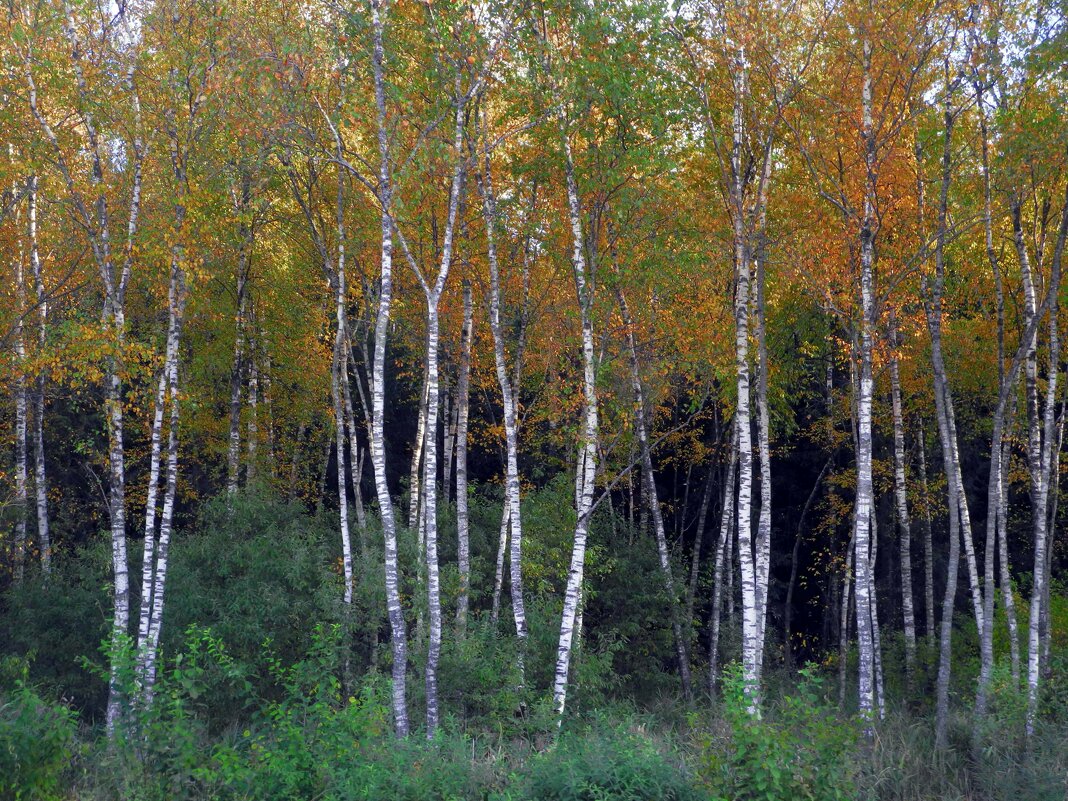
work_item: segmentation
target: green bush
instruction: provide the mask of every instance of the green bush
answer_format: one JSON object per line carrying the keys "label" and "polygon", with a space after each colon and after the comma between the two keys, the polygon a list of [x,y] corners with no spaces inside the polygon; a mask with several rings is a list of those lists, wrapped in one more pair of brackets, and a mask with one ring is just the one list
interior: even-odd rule
{"label": "green bush", "polygon": [[73,757],[76,730],[74,713],[65,707],[45,700],[25,684],[25,667],[12,689],[0,692],[0,798],[18,801],[41,801],[66,797],[62,781],[63,772]]}
{"label": "green bush", "polygon": [[701,774],[713,798],[734,801],[844,801],[857,797],[857,780],[854,765],[858,743],[858,732],[853,722],[840,718],[837,709],[826,703],[822,691],[822,680],[811,666],[801,670],[801,681],[795,694],[784,697],[764,718],[749,715],[744,682],[736,664],[726,674],[724,680],[724,711],[728,729],[724,736],[709,736],[703,744]]}

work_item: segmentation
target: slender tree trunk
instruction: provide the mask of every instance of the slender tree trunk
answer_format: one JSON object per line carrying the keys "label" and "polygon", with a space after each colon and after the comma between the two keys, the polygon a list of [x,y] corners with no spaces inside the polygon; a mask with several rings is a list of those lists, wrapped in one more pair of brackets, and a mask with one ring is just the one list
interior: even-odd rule
{"label": "slender tree trunk", "polygon": [[421,470],[423,462],[426,440],[426,431],[428,408],[429,374],[425,372],[418,416],[417,431],[409,477],[409,484],[410,490],[409,505],[408,528],[414,530],[420,521],[422,499]]}
{"label": "slender tree trunk", "polygon": [[[1063,254],[1068,236],[1068,189],[1066,189],[1064,203],[1051,271],[1049,286],[1049,371],[1042,423],[1040,452],[1038,456],[1037,485],[1034,504],[1034,549],[1033,584],[1028,631],[1028,668],[1027,675],[1028,697],[1026,720],[1026,731],[1029,737],[1033,735],[1037,717],[1040,679],[1042,636],[1041,625],[1045,614],[1044,605],[1049,577],[1047,514],[1048,493],[1054,482],[1052,470],[1057,380],[1060,368],[1059,359],[1058,303]],[[1019,231],[1019,207],[1013,209],[1014,227],[1017,231],[1017,245],[1022,264],[1026,261],[1026,249]],[[1029,340],[1029,347],[1033,347],[1033,340]]]}
{"label": "slender tree trunk", "polygon": [[693,647],[694,635],[694,612],[697,588],[700,570],[700,562],[708,512],[710,506],[715,474],[714,465],[710,465],[704,485],[696,526],[692,550],[689,577],[686,593],[685,607],[686,611],[685,620],[687,630],[686,639],[689,647]]}
{"label": "slender tree trunk", "polygon": [[14,384],[15,426],[15,494],[14,569],[16,584],[23,580],[27,551],[28,483],[28,402],[27,379],[27,352],[25,347],[23,318],[27,307],[27,292],[24,259],[24,250],[20,236],[18,252],[14,265],[16,298],[14,340],[16,377]]}
{"label": "slender tree trunk", "polygon": [[936,638],[935,615],[934,564],[932,536],[932,525],[927,475],[926,448],[926,436],[921,416],[917,416],[917,425],[918,465],[923,514],[924,578],[925,620],[925,633],[930,645],[934,645]]}
{"label": "slender tree trunk", "polygon": [[359,444],[358,431],[352,400],[347,366],[351,360],[347,336],[341,346],[347,355],[343,359],[343,364],[339,366],[339,379],[344,407],[344,418],[349,444],[349,456],[351,464],[350,477],[354,501],[353,505],[360,536],[361,556],[365,557],[367,553],[367,524],[361,487],[364,463],[364,452]]}
{"label": "slender tree trunk", "polygon": [[442,455],[443,464],[441,498],[442,502],[447,504],[450,500],[453,465],[453,460],[455,453],[455,411],[447,379],[447,365],[443,370],[443,376],[441,392],[442,396],[442,408],[441,417],[443,434]]}
{"label": "slender tree trunk", "polygon": [[[125,523],[125,476],[123,443],[122,374],[122,354],[125,343],[125,296],[135,252],[134,243],[138,228],[145,147],[141,135],[141,118],[139,98],[134,78],[138,61],[136,46],[130,49],[123,82],[133,114],[132,156],[128,165],[128,174],[132,176],[125,243],[121,266],[117,265],[112,249],[111,222],[104,180],[103,142],[92,111],[96,106],[91,95],[83,63],[85,50],[79,37],[80,27],[72,4],[63,2],[64,31],[70,50],[70,58],[79,100],[77,114],[80,132],[84,132],[84,149],[91,163],[90,186],[94,196],[88,204],[74,181],[64,151],[51,125],[38,105],[32,60],[27,56],[23,64],[31,113],[48,141],[65,184],[77,218],[87,232],[90,246],[102,280],[104,300],[102,319],[112,349],[105,359],[105,412],[108,428],[109,498],[113,577],[113,604],[111,648],[116,655],[125,647],[129,617],[129,588]],[[115,733],[121,713],[121,695],[119,687],[119,659],[115,656],[110,667],[106,725],[109,736]],[[129,25],[125,11],[121,10],[117,18],[129,34]]]}
{"label": "slender tree trunk", "polygon": [[[43,367],[38,367],[31,399],[33,420],[34,462],[34,477],[38,540],[42,569],[46,575],[51,574],[51,560],[52,552],[48,503],[44,437],[45,391],[47,373]],[[48,299],[45,288],[38,241],[38,207],[37,198],[38,180],[36,175],[31,175],[28,181],[28,223],[30,262],[34,278],[38,323],[37,339],[38,353],[43,355],[47,342]]]}
{"label": "slender tree trunk", "polygon": [[[770,419],[768,401],[768,361],[766,339],[765,308],[765,272],[766,256],[765,252],[764,209],[762,204],[757,234],[759,238],[756,254],[756,293],[755,314],[757,349],[757,422],[760,483],[760,508],[758,517],[756,551],[758,603],[759,647],[757,655],[761,673],[764,655],[767,614],[767,599],[770,571],[771,545],[771,486]],[[765,169],[770,168],[771,160],[765,160]]]}
{"label": "slender tree trunk", "polygon": [[[723,500],[718,538],[715,557],[710,641],[709,648],[709,683],[708,688],[710,695],[714,695],[718,681],[719,655],[719,638],[725,572],[728,578],[733,571],[730,555],[730,544],[733,538],[734,514],[736,494],[736,475],[738,460],[738,439],[737,428],[733,427],[730,452],[723,492]],[[728,587],[728,599],[733,593],[733,588]]]}
{"label": "slender tree trunk", "polygon": [[463,283],[464,316],[461,349],[461,357],[457,387],[455,436],[456,506],[458,549],[458,561],[460,584],[457,606],[457,625],[462,636],[466,631],[471,584],[467,460],[470,374],[473,327],[472,289],[469,281]]}
{"label": "slender tree trunk", "polygon": [[[177,489],[179,428],[180,418],[179,350],[186,300],[186,287],[184,267],[185,252],[182,238],[187,212],[186,204],[188,152],[181,149],[174,114],[168,110],[166,126],[171,143],[171,162],[174,184],[174,239],[172,243],[168,289],[168,324],[164,365],[158,386],[151,438],[150,472],[145,521],[145,543],[143,555],[141,608],[138,631],[138,679],[140,694],[138,701],[144,711],[150,709],[153,702],[159,639],[162,625],[169,551]],[[160,513],[158,542],[156,540],[156,507],[160,466],[160,439],[162,419],[168,405],[169,415],[163,506]]]}
{"label": "slender tree trunk", "polygon": [[518,385],[513,383],[508,370],[504,334],[500,318],[501,292],[499,269],[496,245],[496,198],[493,184],[489,147],[483,150],[483,167],[478,181],[483,207],[483,215],[487,240],[487,258],[490,276],[489,321],[494,344],[494,362],[502,399],[506,448],[505,505],[509,508],[510,524],[510,576],[513,614],[518,642],[520,676],[522,683],[527,630],[522,572],[522,532],[520,486],[518,468],[518,402],[516,396]]}
{"label": "slender tree trunk", "polygon": [[331,397],[333,402],[335,438],[334,437],[337,468],[337,480],[344,588],[343,593],[343,601],[347,610],[351,606],[353,594],[353,564],[347,500],[348,471],[345,456],[346,423],[340,383],[348,378],[343,373],[344,369],[342,314],[343,304],[341,291],[339,288],[337,308],[339,330],[336,335],[331,373]]}
{"label": "slender tree trunk", "polygon": [[[1050,542],[1046,550],[1045,585],[1042,620],[1040,624],[1042,643],[1040,661],[1040,673],[1045,680],[1050,677],[1050,654],[1052,643],[1052,626],[1050,604],[1053,546],[1053,538],[1055,534],[1058,513],[1060,482],[1060,461],[1064,432],[1066,412],[1068,408],[1068,391],[1061,403],[1061,411],[1057,424],[1057,432],[1052,449],[1052,455],[1048,469],[1048,501],[1050,509],[1047,530],[1050,534]],[[1056,369],[1051,360],[1050,367],[1051,372]]]}
{"label": "slender tree trunk", "polygon": [[905,468],[906,458],[903,409],[898,354],[898,349],[901,345],[895,319],[891,313],[891,333],[890,378],[894,436],[894,471],[895,505],[899,531],[899,549],[902,607],[907,682],[911,690],[915,670],[916,646],[915,614],[913,604],[912,560],[911,551],[911,523],[907,499],[907,485]]}
{"label": "slender tree trunk", "polygon": [[386,92],[384,72],[383,19],[382,0],[370,0],[373,36],[372,65],[376,108],[377,138],[379,154],[378,175],[378,198],[381,208],[381,272],[378,305],[375,328],[371,389],[372,398],[371,455],[384,540],[384,556],[387,609],[391,627],[393,659],[392,674],[392,705],[395,730],[398,737],[407,737],[409,726],[406,698],[407,631],[400,599],[399,572],[395,518],[387,480],[384,428],[386,342],[392,297],[392,264],[393,244],[391,214],[392,202],[392,189],[386,107]]}
{"label": "slender tree trunk", "polygon": [[153,701],[158,649],[162,624],[170,540],[173,529],[173,515],[176,496],[178,468],[178,433],[180,417],[179,394],[179,359],[177,343],[181,333],[185,303],[185,285],[182,267],[182,252],[180,246],[175,246],[172,258],[172,270],[175,286],[175,300],[173,313],[176,318],[174,356],[169,368],[170,419],[168,437],[166,483],[160,526],[152,591],[152,603],[148,638],[144,650],[143,687],[145,708],[150,708]]}
{"label": "slender tree trunk", "polygon": [[742,654],[743,680],[750,714],[757,715],[759,708],[761,631],[757,567],[752,534],[753,450],[751,427],[749,350],[750,256],[749,240],[745,228],[746,210],[744,204],[744,100],[747,94],[748,65],[745,50],[740,47],[737,51],[732,71],[734,91],[731,161],[731,210],[733,227],[735,288],[734,308],[735,326],[735,358],[737,401],[735,420],[738,436],[738,470],[739,480],[736,516],[743,614],[742,629]]}
{"label": "slender tree trunk", "polygon": [[875,148],[872,118],[871,40],[864,38],[864,70],[862,96],[863,131],[867,177],[860,233],[861,261],[861,306],[859,382],[857,404],[857,480],[854,525],[856,615],[859,659],[858,689],[859,711],[869,738],[872,734],[875,693],[873,626],[872,536],[872,403],[873,385],[872,362],[873,336],[876,323],[874,288],[874,221],[875,207],[874,164]]}
{"label": "slender tree trunk", "polygon": [[258,342],[254,339],[248,343],[250,347],[248,385],[248,400],[249,412],[247,426],[247,450],[246,485],[252,485],[256,482],[258,463],[258,411],[259,395]]}
{"label": "slender tree trunk", "polygon": [[491,627],[496,631],[499,615],[500,605],[503,589],[504,566],[507,549],[509,527],[511,519],[511,511],[510,504],[505,500],[502,505],[502,512],[497,553],[493,595],[491,609]]}
{"label": "slender tree trunk", "polygon": [[229,428],[227,470],[227,493],[231,498],[237,493],[240,468],[240,435],[242,378],[245,367],[245,314],[248,290],[249,269],[254,231],[252,224],[242,217],[248,212],[251,190],[250,181],[244,177],[239,201],[235,193],[235,213],[241,217],[239,224],[240,241],[238,246],[236,280],[237,297],[234,353],[230,376]]}
{"label": "slender tree trunk", "polygon": [[855,536],[851,536],[846,549],[846,557],[841,586],[841,601],[839,611],[839,646],[838,651],[839,705],[844,707],[847,693],[847,662],[849,638],[849,624],[853,583],[854,549]]}
{"label": "slender tree trunk", "polygon": [[665,591],[670,608],[670,616],[683,693],[688,702],[692,701],[693,695],[688,653],[678,612],[676,591],[671,566],[663,519],[658,499],[647,428],[644,393],[641,381],[640,369],[633,331],[633,322],[623,292],[617,288],[616,293],[624,325],[629,357],[635,409],[635,430],[641,454],[643,476],[650,501],[650,508]]}
{"label": "slender tree trunk", "polygon": [[998,478],[998,499],[997,532],[999,569],[1003,604],[1006,614],[1009,637],[1011,668],[1014,686],[1018,688],[1020,681],[1020,658],[1019,635],[1008,550],[1008,501],[1009,467],[1011,459],[1013,430],[1015,425],[1016,390],[1010,390],[1013,406],[1008,427],[1008,432],[1002,445],[1001,468]]}
{"label": "slender tree trunk", "polygon": [[581,599],[587,538],[593,506],[599,433],[598,400],[596,382],[596,355],[592,317],[593,289],[587,270],[580,201],[564,109],[561,103],[557,108],[558,125],[563,153],[572,249],[571,258],[581,322],[584,410],[582,436],[584,455],[582,462],[583,477],[561,623],[553,688],[553,706],[561,722],[565,710],[571,649]]}
{"label": "slender tree trunk", "polygon": [[885,682],[881,646],[881,635],[878,614],[878,603],[877,582],[875,578],[876,560],[878,548],[878,533],[877,518],[873,502],[870,525],[871,539],[871,555],[870,559],[872,575],[871,600],[873,658],[878,716],[880,720],[885,719],[886,709]]}
{"label": "slender tree trunk", "polygon": [[433,737],[438,727],[440,715],[438,693],[438,664],[440,659],[442,627],[439,567],[437,545],[437,503],[439,458],[438,451],[438,432],[439,380],[438,349],[440,337],[437,296],[432,303],[428,301],[428,393],[423,492],[424,496],[425,534],[429,629],[429,637],[425,678],[427,703],[426,716],[428,739]]}

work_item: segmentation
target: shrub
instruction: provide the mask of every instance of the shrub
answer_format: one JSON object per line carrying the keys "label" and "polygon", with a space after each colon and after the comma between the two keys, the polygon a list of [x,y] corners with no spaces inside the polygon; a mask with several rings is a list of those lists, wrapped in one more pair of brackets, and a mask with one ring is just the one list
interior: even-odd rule
{"label": "shrub", "polygon": [[683,801],[700,797],[679,759],[672,761],[659,750],[651,738],[642,732],[618,724],[602,728],[588,728],[564,733],[553,749],[531,758],[527,775],[497,799],[529,799],[533,801]]}
{"label": "shrub", "polygon": [[75,714],[64,706],[47,701],[25,684],[25,665],[21,669],[22,675],[11,689],[0,692],[0,798],[30,801],[42,801],[67,797],[62,790],[62,776],[74,753]]}
{"label": "shrub", "polygon": [[795,694],[787,696],[764,718],[749,715],[743,677],[735,664],[726,674],[724,680],[725,716],[729,731],[725,737],[709,737],[704,744],[701,774],[714,799],[738,801],[844,801],[857,796],[857,782],[853,764],[858,738],[855,723],[840,718],[836,709],[825,703],[822,692],[822,680],[810,665],[801,671],[801,681]]}

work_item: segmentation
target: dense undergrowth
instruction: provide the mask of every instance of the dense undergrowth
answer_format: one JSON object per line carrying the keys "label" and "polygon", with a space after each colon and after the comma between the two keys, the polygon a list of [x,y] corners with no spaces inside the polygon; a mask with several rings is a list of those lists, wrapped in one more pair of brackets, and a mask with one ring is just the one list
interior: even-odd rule
{"label": "dense undergrowth", "polygon": [[[911,689],[890,681],[888,714],[868,740],[848,709],[839,708],[837,672],[833,663],[791,671],[771,664],[761,718],[751,717],[736,668],[728,666],[720,692],[687,705],[677,697],[676,676],[657,655],[671,653],[653,556],[643,543],[607,535],[609,522],[601,521],[590,564],[597,579],[586,616],[593,621],[575,666],[572,711],[559,729],[548,705],[551,657],[559,609],[552,578],[567,552],[554,546],[552,509],[567,508],[547,494],[532,496],[532,526],[543,526],[531,555],[531,639],[522,686],[504,619],[496,631],[483,613],[472,618],[465,635],[449,634],[442,659],[443,730],[429,743],[417,732],[401,743],[391,735],[388,700],[388,627],[382,617],[374,534],[368,533],[361,585],[351,614],[343,614],[330,523],[280,502],[245,496],[231,513],[215,504],[176,543],[167,612],[164,663],[152,712],[127,709],[124,724],[110,741],[102,727],[103,667],[112,658],[131,663],[133,655],[104,653],[107,555],[95,549],[64,555],[48,583],[35,576],[4,597],[0,636],[0,799],[167,799],[378,801],[555,799],[561,801],[724,799],[783,801],[858,799],[992,799],[1062,801],[1068,791],[1068,648],[1056,641],[1037,734],[1029,743],[1023,739],[1024,697],[1004,663],[998,666],[991,716],[976,732],[968,715],[975,678],[975,641],[963,616],[955,639],[954,720],[950,749],[933,748],[931,653],[921,647],[922,664]],[[496,513],[488,500],[475,508],[476,553],[490,553]],[[418,648],[409,686],[414,721],[421,712]],[[888,678],[896,679],[901,645],[891,637],[885,645]],[[476,587],[492,586],[491,564],[475,560]],[[1066,599],[1055,598],[1056,630],[1061,632]],[[446,574],[446,597],[455,586]]]}

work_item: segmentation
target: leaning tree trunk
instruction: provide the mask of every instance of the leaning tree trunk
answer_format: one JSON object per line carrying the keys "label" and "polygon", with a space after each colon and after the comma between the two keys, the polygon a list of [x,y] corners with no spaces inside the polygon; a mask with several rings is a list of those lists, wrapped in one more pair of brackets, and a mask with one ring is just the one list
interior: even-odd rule
{"label": "leaning tree trunk", "polygon": [[494,362],[502,399],[506,449],[505,504],[509,510],[510,540],[509,562],[513,615],[518,644],[520,681],[523,681],[526,641],[528,637],[522,574],[522,532],[520,487],[518,467],[518,401],[516,397],[518,386],[512,382],[507,366],[504,333],[500,318],[501,290],[496,241],[497,212],[488,145],[483,151],[483,164],[478,183],[482,200],[484,221],[487,241],[487,258],[490,275],[489,321],[494,345]]}
{"label": "leaning tree trunk", "polygon": [[510,505],[505,501],[502,505],[502,514],[499,533],[494,584],[491,606],[491,613],[490,620],[492,629],[496,632],[503,589],[504,566],[507,549],[509,528],[511,519],[511,512]]}
{"label": "leaning tree trunk", "polygon": [[178,431],[180,418],[179,395],[179,363],[177,340],[180,336],[184,317],[185,299],[184,273],[181,266],[182,256],[181,248],[177,246],[172,257],[176,299],[173,313],[176,318],[174,336],[176,341],[173,358],[169,367],[170,418],[168,436],[166,483],[160,526],[152,591],[150,621],[143,659],[143,701],[146,709],[151,707],[154,694],[158,651],[164,605],[170,539],[173,529],[173,515],[176,497],[178,468]]}
{"label": "leaning tree trunk", "polygon": [[688,653],[678,612],[677,596],[671,567],[670,558],[662,513],[659,504],[649,443],[644,395],[633,329],[633,322],[623,292],[617,288],[617,298],[622,315],[630,363],[631,381],[634,395],[635,415],[634,425],[641,455],[643,479],[646,484],[664,587],[670,609],[670,616],[683,693],[686,700],[692,702],[693,695]]}
{"label": "leaning tree trunk", "polygon": [[[939,664],[936,688],[936,747],[945,748],[948,726],[948,701],[951,673],[953,613],[957,586],[961,539],[970,540],[966,497],[961,497],[963,486],[960,476],[952,397],[948,383],[942,350],[942,295],[944,284],[944,248],[947,230],[948,192],[952,171],[952,156],[951,141],[955,116],[948,94],[945,100],[942,164],[939,207],[935,249],[936,274],[930,300],[926,305],[926,315],[931,344],[935,407],[943,458],[943,466],[947,481],[949,521],[949,557],[947,565],[947,578],[942,610]],[[973,603],[977,623],[982,629],[982,612],[973,592]]]}

